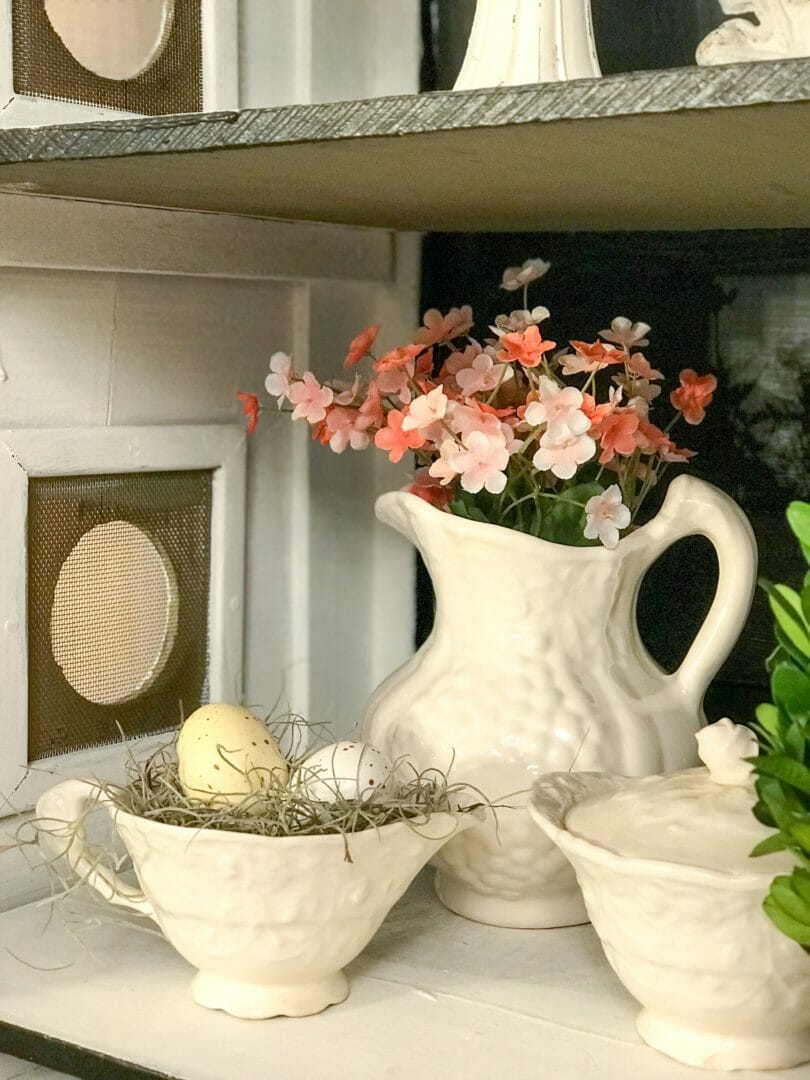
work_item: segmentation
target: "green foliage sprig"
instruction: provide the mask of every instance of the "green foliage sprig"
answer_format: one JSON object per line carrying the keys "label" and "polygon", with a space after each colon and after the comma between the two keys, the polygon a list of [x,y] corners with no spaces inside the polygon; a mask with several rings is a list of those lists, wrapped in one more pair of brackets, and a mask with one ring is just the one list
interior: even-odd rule
{"label": "green foliage sprig", "polygon": [[[753,814],[764,824],[779,831],[754,848],[754,856],[788,849],[797,856],[799,864],[792,874],[776,876],[764,904],[765,911],[778,929],[810,951],[810,568],[805,575],[801,590],[797,591],[786,585],[762,581],[775,619],[776,648],[767,661],[773,702],[760,705],[756,713],[761,752],[754,764],[757,798]],[[810,567],[810,504],[796,501],[787,508],[787,520]]]}

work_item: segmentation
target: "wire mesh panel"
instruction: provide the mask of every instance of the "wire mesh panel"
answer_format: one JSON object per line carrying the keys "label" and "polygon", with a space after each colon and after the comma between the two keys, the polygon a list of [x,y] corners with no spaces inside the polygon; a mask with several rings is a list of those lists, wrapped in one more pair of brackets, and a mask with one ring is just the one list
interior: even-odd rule
{"label": "wire mesh panel", "polygon": [[212,473],[207,470],[107,475],[31,478],[29,484],[28,545],[29,761],[118,741],[121,731],[132,737],[169,729],[205,699],[208,664],[208,616],[211,546]]}
{"label": "wire mesh panel", "polygon": [[16,93],[90,105],[147,115],[159,115],[200,111],[203,107],[202,32],[201,0],[175,0],[173,21],[165,47],[152,65],[136,78],[120,80],[104,78],[89,70],[76,60],[50,22],[42,0],[11,0],[12,20],[13,80]]}

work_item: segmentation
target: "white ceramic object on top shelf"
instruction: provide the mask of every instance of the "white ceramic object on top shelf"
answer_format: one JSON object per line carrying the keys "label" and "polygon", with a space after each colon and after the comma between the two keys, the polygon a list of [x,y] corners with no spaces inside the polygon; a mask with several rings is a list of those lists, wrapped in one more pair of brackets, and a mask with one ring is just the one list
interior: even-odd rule
{"label": "white ceramic object on top shelf", "polygon": [[[672,483],[657,517],[620,541],[616,549],[559,545],[495,525],[471,521],[438,510],[416,496],[402,492],[384,495],[376,502],[377,516],[411,540],[422,554],[434,584],[437,606],[433,632],[418,652],[371,695],[362,736],[393,761],[405,757],[419,769],[452,766],[452,779],[479,787],[499,808],[485,823],[448,842],[437,858],[436,892],[448,908],[476,921],[512,927],[549,927],[583,923],[587,918],[573,870],[557,848],[535,828],[527,811],[529,789],[540,774],[560,770],[599,770],[637,777],[696,764],[694,733],[705,723],[701,702],[709,682],[727,657],[747,618],[755,584],[757,548],[747,519],[730,497],[695,477],[679,476]],[[676,540],[694,534],[706,535],[718,551],[719,581],[712,607],[680,668],[669,676],[650,656],[640,639],[635,612],[638,589],[649,566]]]}
{"label": "white ceramic object on top shelf", "polygon": [[810,958],[798,944],[781,934],[765,915],[761,904],[775,875],[793,870],[794,857],[786,851],[752,860],[750,850],[772,833],[753,817],[754,794],[750,766],[740,759],[756,754],[756,741],[748,730],[723,721],[701,731],[701,756],[712,765],[669,776],[632,780],[599,774],[554,774],[536,784],[529,810],[544,834],[559,846],[575,868],[589,915],[610,963],[629,992],[644,1006],[636,1022],[644,1042],[685,1064],[718,1070],[787,1068],[810,1060]]}
{"label": "white ceramic object on top shelf", "polygon": [[460,90],[596,77],[601,75],[594,39],[590,0],[478,0],[473,24],[463,65],[454,88]]}
{"label": "white ceramic object on top shelf", "polygon": [[[350,989],[342,968],[360,953],[417,873],[448,838],[477,821],[476,811],[459,815],[438,812],[425,821],[394,823],[352,834],[271,837],[168,825],[117,810],[94,783],[67,779],[40,797],[36,810],[42,844],[51,858],[63,854],[77,875],[110,902],[154,919],[175,949],[198,970],[192,981],[192,996],[198,1004],[246,1019],[309,1015],[345,999]],[[128,884],[113,871],[109,857],[87,847],[82,823],[90,809],[105,805],[131,857],[141,887]]]}
{"label": "white ceramic object on top shelf", "polygon": [[752,15],[756,17],[756,23],[745,17],[728,19],[705,37],[697,47],[696,62],[703,66],[740,62],[794,58],[810,56],[810,0],[720,0],[720,5],[726,14],[739,16]]}

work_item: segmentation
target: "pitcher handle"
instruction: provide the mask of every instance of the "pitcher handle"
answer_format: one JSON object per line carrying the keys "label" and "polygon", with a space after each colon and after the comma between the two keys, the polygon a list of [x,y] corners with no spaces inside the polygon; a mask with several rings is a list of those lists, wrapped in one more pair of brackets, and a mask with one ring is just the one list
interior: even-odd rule
{"label": "pitcher handle", "polygon": [[671,676],[684,696],[699,703],[712,679],[738,639],[749,613],[755,590],[758,558],[755,538],[748,519],[733,499],[715,487],[695,477],[680,475],[671,483],[660,512],[642,531],[647,534],[649,565],[677,540],[694,535],[706,536],[717,552],[719,572],[715,595],[709,611],[681,665]]}
{"label": "pitcher handle", "polygon": [[101,804],[111,811],[111,805],[98,785],[85,780],[69,779],[56,785],[41,796],[36,805],[36,821],[40,846],[49,858],[64,857],[77,876],[112,904],[132,909],[147,916],[154,916],[153,908],[142,891],[126,882],[109,866],[96,856],[87,842],[83,821],[89,811]]}

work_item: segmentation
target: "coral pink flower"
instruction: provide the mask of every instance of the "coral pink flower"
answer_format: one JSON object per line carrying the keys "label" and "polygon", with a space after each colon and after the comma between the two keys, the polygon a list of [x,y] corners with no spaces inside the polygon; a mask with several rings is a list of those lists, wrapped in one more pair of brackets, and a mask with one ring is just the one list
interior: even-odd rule
{"label": "coral pink flower", "polygon": [[583,394],[582,410],[591,422],[590,434],[593,435],[597,430],[599,425],[605,418],[613,413],[621,401],[623,392],[621,387],[610,389],[608,402],[597,405],[595,398],[587,392]]}
{"label": "coral pink flower", "polygon": [[502,275],[501,288],[508,291],[517,291],[546,274],[551,264],[538,258],[533,258],[525,261],[522,267],[516,266],[507,268]]}
{"label": "coral pink flower", "polygon": [[612,322],[610,328],[599,332],[601,337],[622,347],[628,351],[634,346],[641,348],[649,344],[646,334],[650,331],[650,326],[644,322],[633,323],[625,317],[617,317]]}
{"label": "coral pink flower", "polygon": [[602,493],[589,499],[585,505],[586,523],[584,534],[586,539],[599,539],[606,548],[615,549],[618,544],[620,531],[628,526],[631,520],[631,511],[622,503],[622,494],[619,486],[614,484],[609,487]]}
{"label": "coral pink flower", "polygon": [[344,367],[347,368],[354,366],[368,354],[378,335],[380,330],[380,324],[374,324],[365,328],[357,335],[353,339],[350,344],[348,353],[344,362]]}
{"label": "coral pink flower", "polygon": [[659,447],[659,452],[663,460],[670,463],[684,463],[689,461],[692,457],[696,456],[697,452],[682,448],[678,448],[672,440],[667,438],[663,444]]}
{"label": "coral pink flower", "polygon": [[480,355],[482,351],[481,347],[477,342],[473,342],[462,351],[455,351],[451,353],[446,357],[441,373],[441,377],[443,380],[450,376],[456,376],[461,370],[472,367],[476,357]]}
{"label": "coral pink flower", "polygon": [[391,410],[387,415],[387,426],[379,430],[375,436],[375,444],[378,448],[388,451],[390,461],[397,464],[408,450],[414,450],[424,445],[425,441],[424,437],[418,431],[402,431],[403,413],[397,410]]}
{"label": "coral pink flower", "polygon": [[327,407],[332,404],[334,393],[332,389],[326,386],[322,386],[311,372],[306,372],[301,380],[291,385],[287,394],[291,403],[295,405],[292,415],[292,420],[305,419],[311,424],[315,424],[325,419]]}
{"label": "coral pink flower", "polygon": [[470,396],[476,393],[492,391],[503,381],[513,378],[514,374],[513,369],[508,365],[496,363],[488,350],[478,354],[474,359],[472,365],[459,370],[456,374],[456,381],[463,394]]}
{"label": "coral pink flower", "polygon": [[409,493],[414,494],[438,508],[443,510],[447,508],[452,496],[452,490],[444,486],[433,477],[431,477],[427,466],[415,471],[411,485],[407,489]]}
{"label": "coral pink flower", "polygon": [[249,435],[254,431],[257,426],[260,408],[257,396],[255,394],[244,392],[237,392],[237,397],[241,403],[244,416],[247,417],[246,431]]}
{"label": "coral pink flower", "polygon": [[576,387],[561,387],[555,382],[545,376],[540,376],[537,400],[533,401],[526,407],[524,418],[532,427],[545,423],[551,439],[556,442],[562,441],[570,435],[578,436],[587,432],[591,425],[591,419],[582,411],[583,395]]}
{"label": "coral pink flower", "polygon": [[591,344],[584,342],[571,340],[571,344],[576,351],[573,355],[565,353],[561,358],[563,375],[569,375],[599,371],[610,364],[623,363],[626,355],[616,348],[597,341]]}
{"label": "coral pink flower", "polygon": [[642,379],[647,380],[660,380],[664,378],[662,371],[652,368],[648,360],[640,353],[633,353],[626,362],[630,372]]}
{"label": "coral pink flower", "polygon": [[509,363],[518,362],[529,369],[539,365],[545,353],[555,348],[557,343],[553,341],[544,341],[537,326],[533,325],[521,333],[517,332],[504,335],[500,341],[502,349],[497,355],[498,360]]}
{"label": "coral pink flower", "polygon": [[290,380],[293,376],[292,359],[283,352],[276,352],[271,356],[269,364],[270,371],[265,380],[265,388],[271,396],[278,398],[278,407],[281,408],[284,398],[288,396],[290,385]]}
{"label": "coral pink flower", "polygon": [[670,400],[673,406],[682,413],[687,423],[694,426],[700,424],[705,417],[705,409],[711,402],[717,386],[717,378],[713,375],[698,376],[694,369],[684,369],[680,374],[680,380],[681,386],[670,394]]}
{"label": "coral pink flower", "polygon": [[342,453],[349,446],[354,450],[362,450],[370,445],[370,437],[367,431],[370,422],[360,414],[359,410],[339,406],[330,410],[325,421],[329,436],[328,444],[335,453]]}
{"label": "coral pink flower", "polygon": [[465,334],[473,327],[473,316],[472,309],[468,304],[460,308],[452,308],[445,317],[436,309],[430,309],[423,315],[423,325],[413,334],[413,342],[423,347],[436,344],[446,343]]}
{"label": "coral pink flower", "polygon": [[400,346],[386,353],[375,361],[373,365],[374,369],[380,373],[403,369],[411,363],[423,350],[422,345],[410,344],[404,346]]}
{"label": "coral pink flower", "polygon": [[639,428],[640,418],[636,412],[625,408],[614,412],[601,421],[596,432],[601,451],[598,462],[603,465],[613,460],[616,453],[629,456],[636,450],[637,444],[636,434]]}
{"label": "coral pink flower", "polygon": [[584,434],[578,436],[570,435],[558,442],[546,431],[540,439],[539,449],[535,453],[532,460],[535,467],[541,471],[550,471],[560,479],[569,479],[574,476],[578,467],[591,459],[596,451],[596,444],[590,436]]}
{"label": "coral pink flower", "polygon": [[461,488],[470,493],[477,493],[484,489],[493,494],[498,494],[504,490],[507,480],[504,470],[509,462],[509,454],[500,431],[497,438],[480,431],[472,431],[464,441],[464,448],[459,448],[451,459],[452,466],[460,475]]}
{"label": "coral pink flower", "polygon": [[436,422],[443,419],[447,411],[448,400],[441,386],[437,386],[427,394],[414,398],[402,423],[402,431],[422,430],[428,428]]}

